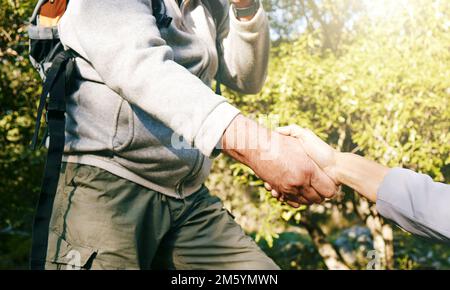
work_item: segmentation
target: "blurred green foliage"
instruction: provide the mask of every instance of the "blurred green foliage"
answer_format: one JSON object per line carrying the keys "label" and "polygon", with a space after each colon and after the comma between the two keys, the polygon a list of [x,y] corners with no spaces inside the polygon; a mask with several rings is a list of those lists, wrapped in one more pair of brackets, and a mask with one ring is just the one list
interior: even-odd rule
{"label": "blurred green foliage", "polygon": [[[429,0],[370,1],[344,0],[263,0],[271,19],[273,46],[267,83],[260,94],[244,96],[228,91],[224,94],[245,113],[259,119],[270,127],[294,123],[311,129],[328,142],[343,151],[352,151],[390,166],[404,166],[430,175],[438,181],[450,182],[450,7],[449,1]],[[222,156],[216,162],[208,184],[211,190],[222,198],[244,229],[253,235],[267,253],[285,269],[366,268],[367,252],[375,248],[386,255],[381,267],[406,269],[423,268],[450,269],[450,249],[444,245],[436,245],[410,236],[394,227],[392,240],[389,234],[393,228],[377,215],[375,208],[348,188],[335,200],[320,205],[294,210],[271,199],[251,170]],[[25,268],[27,262],[32,217],[40,182],[46,150],[31,152],[28,147],[33,127],[40,81],[27,59],[26,19],[30,14],[36,1],[0,0],[0,15],[0,268]]]}
{"label": "blurred green foliage", "polygon": [[26,267],[28,256],[32,217],[39,188],[45,151],[31,152],[28,147],[34,124],[40,80],[28,60],[27,54],[28,48],[25,21],[34,7],[34,1],[11,1],[1,0],[0,9],[0,268],[9,268]]}
{"label": "blurred green foliage", "polygon": [[[371,1],[364,9],[364,1],[323,1],[286,0],[282,1],[270,1],[273,7],[279,2],[287,4],[288,15],[297,9],[303,10],[297,22],[290,19],[289,25],[297,24],[297,30],[285,26],[275,34],[280,37],[274,42],[267,83],[260,94],[243,96],[229,91],[227,95],[243,112],[256,116],[262,115],[281,125],[297,124],[311,129],[325,140],[340,150],[357,153],[386,165],[404,167],[428,174],[439,181],[449,182],[450,148],[450,28],[450,3],[446,1],[414,0],[403,6],[397,1]],[[290,210],[273,202],[260,186],[244,186],[258,181],[251,171],[224,158],[216,163],[216,173],[212,175],[210,185],[223,199],[247,230],[257,232],[256,238],[262,237],[277,249],[277,242],[273,243],[273,238],[286,231],[293,230],[317,238],[313,246],[319,250],[333,247],[335,258],[348,268],[364,268],[367,262],[366,252],[374,248],[386,255],[382,268],[448,268],[450,264],[450,249],[430,244],[403,234],[394,227],[394,240],[388,233],[393,230],[377,214],[375,208],[347,188],[337,200],[299,211]],[[350,256],[343,252],[342,246],[335,243],[346,229],[358,226],[368,227],[371,240],[382,240],[378,244],[355,250]],[[291,256],[294,269],[304,262],[301,257],[307,251],[298,253],[301,261],[295,256]],[[238,188],[226,175],[234,173],[242,188]],[[372,4],[378,9],[386,9],[386,14],[370,10]],[[272,19],[278,17],[277,9],[273,8]],[[331,258],[326,266],[332,268],[335,263]],[[274,259],[285,261],[281,253]],[[301,212],[301,221],[288,217],[298,217]],[[434,259],[424,258],[431,252]]]}

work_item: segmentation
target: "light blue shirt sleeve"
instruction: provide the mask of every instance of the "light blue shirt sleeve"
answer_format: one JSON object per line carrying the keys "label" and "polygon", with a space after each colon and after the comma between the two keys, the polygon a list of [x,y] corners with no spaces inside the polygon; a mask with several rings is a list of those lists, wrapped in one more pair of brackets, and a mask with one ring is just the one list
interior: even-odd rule
{"label": "light blue shirt sleeve", "polygon": [[404,169],[399,168],[395,168],[390,170],[384,179],[378,191],[376,207],[379,213],[386,218],[392,221],[407,231],[413,234],[446,243],[450,243],[450,186],[442,183],[434,182],[429,176]]}

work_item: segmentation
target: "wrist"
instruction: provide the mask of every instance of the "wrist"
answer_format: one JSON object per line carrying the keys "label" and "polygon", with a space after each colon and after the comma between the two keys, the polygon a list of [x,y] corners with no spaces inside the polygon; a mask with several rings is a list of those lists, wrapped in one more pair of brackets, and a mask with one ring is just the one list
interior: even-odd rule
{"label": "wrist", "polygon": [[255,0],[242,0],[240,1],[233,1],[231,2],[234,7],[239,8],[247,8],[254,4],[257,1]]}
{"label": "wrist", "polygon": [[334,160],[335,160],[334,164],[330,169],[333,175],[333,178],[337,184],[343,184],[345,179],[344,177],[345,175],[345,166],[344,166],[346,162],[347,156],[352,153],[349,153],[336,151],[334,155]]}
{"label": "wrist", "polygon": [[273,160],[277,159],[278,148],[277,147],[280,143],[280,135],[275,133],[254,121],[240,114],[239,113],[225,131],[221,140],[221,148],[223,153],[244,164],[257,171],[262,161]]}
{"label": "wrist", "polygon": [[371,201],[376,202],[377,194],[378,189],[389,169],[389,168],[381,165],[373,161],[352,153],[339,153],[337,158],[336,167],[336,175],[339,182],[352,188],[357,192]]}
{"label": "wrist", "polygon": [[257,123],[239,113],[233,120],[225,131],[222,137],[221,142],[221,146],[222,152],[226,154],[236,160],[249,166],[250,166],[255,158],[257,151],[255,147],[251,145],[249,141],[253,140],[252,136],[255,132],[255,126],[257,126]]}
{"label": "wrist", "polygon": [[259,0],[244,0],[240,1],[232,1],[232,9],[235,16],[238,20],[243,21],[250,21],[256,14],[259,9],[261,4],[260,4]]}

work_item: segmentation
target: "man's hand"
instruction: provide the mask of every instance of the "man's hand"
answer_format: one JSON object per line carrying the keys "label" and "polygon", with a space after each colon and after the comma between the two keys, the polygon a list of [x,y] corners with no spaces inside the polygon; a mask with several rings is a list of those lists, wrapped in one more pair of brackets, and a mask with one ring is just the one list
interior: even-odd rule
{"label": "man's hand", "polygon": [[289,125],[291,126],[281,127],[276,129],[276,133],[277,132],[286,136],[291,136],[299,139],[302,143],[304,149],[311,159],[331,178],[332,178],[337,185],[338,182],[336,168],[337,159],[338,151],[337,151],[322,140],[316,135],[308,129],[302,128],[296,125]]}
{"label": "man's hand", "polygon": [[336,193],[337,189],[335,183],[308,157],[303,148],[301,143],[298,139],[272,132],[239,114],[226,130],[222,139],[222,148],[224,153],[252,168],[259,177],[271,186],[273,193],[280,193],[285,201],[292,206],[297,207],[303,204],[320,203],[326,198],[330,198]]}
{"label": "man's hand", "polygon": [[[323,141],[312,132],[310,130],[302,128],[296,125],[292,125],[290,126],[277,128],[275,131],[283,135],[297,138],[301,142],[304,149],[313,162],[319,166],[321,170],[327,174],[327,176],[333,180],[334,184],[338,184],[336,173],[336,163],[337,151]],[[285,195],[276,190],[269,182],[265,182],[265,188],[269,191],[271,191],[273,197],[282,201],[285,199]]]}

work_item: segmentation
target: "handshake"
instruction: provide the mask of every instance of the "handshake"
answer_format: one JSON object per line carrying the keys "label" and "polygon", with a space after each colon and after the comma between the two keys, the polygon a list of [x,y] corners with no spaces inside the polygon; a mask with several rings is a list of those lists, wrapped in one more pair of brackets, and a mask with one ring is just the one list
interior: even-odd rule
{"label": "handshake", "polygon": [[[449,232],[442,229],[449,229],[448,207],[450,199],[450,186],[437,182],[433,182],[429,176],[398,168],[392,169],[376,162],[353,153],[342,153],[335,150],[310,131],[295,125],[278,128],[273,132],[238,114],[224,133],[222,140],[223,152],[252,168],[259,177],[264,180],[266,189],[271,192],[273,197],[294,207],[298,207],[303,204],[321,203],[327,198],[332,198],[336,193],[340,184],[348,186],[370,201],[377,204],[377,209],[380,214],[401,226],[404,229],[414,234],[440,241],[449,241]],[[251,140],[253,144],[247,142],[243,144],[242,140]]]}
{"label": "handshake", "polygon": [[265,188],[271,192],[273,197],[294,207],[298,207],[305,204],[322,203],[325,199],[334,197],[338,191],[339,185],[335,171],[336,151],[311,132],[294,125],[278,128],[274,133],[243,116],[239,115],[228,127],[222,139],[222,146],[223,152],[253,169],[256,174],[265,182]]}

